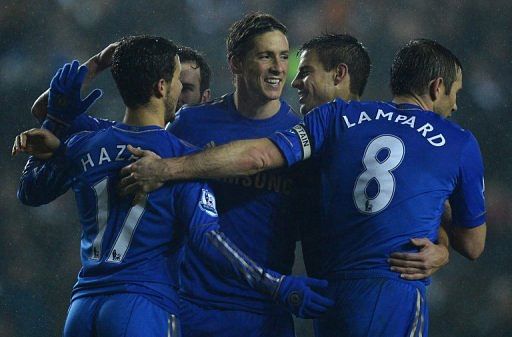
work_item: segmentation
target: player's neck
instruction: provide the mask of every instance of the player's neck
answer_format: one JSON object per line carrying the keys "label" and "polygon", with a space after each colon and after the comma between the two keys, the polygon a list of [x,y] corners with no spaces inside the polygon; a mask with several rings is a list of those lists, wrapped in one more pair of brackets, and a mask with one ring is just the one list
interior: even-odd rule
{"label": "player's neck", "polygon": [[433,105],[432,101],[428,99],[429,98],[425,96],[421,96],[414,94],[410,95],[404,95],[394,96],[392,102],[398,104],[412,104],[416,105],[420,107],[424,110],[431,111],[433,110]]}
{"label": "player's neck", "polygon": [[358,95],[350,93],[347,97],[346,101],[360,101],[361,99],[362,98]]}
{"label": "player's neck", "polygon": [[234,95],[234,103],[237,110],[239,114],[247,118],[254,119],[264,119],[269,118],[273,116],[279,111],[281,103],[279,99],[271,100],[266,100],[259,97],[255,97],[244,93],[238,89],[236,89]]}
{"label": "player's neck", "polygon": [[134,126],[147,126],[154,125],[159,126],[163,128],[165,126],[165,122],[163,114],[157,111],[148,109],[145,107],[138,107],[134,109],[130,108],[126,109],[124,118],[123,123]]}

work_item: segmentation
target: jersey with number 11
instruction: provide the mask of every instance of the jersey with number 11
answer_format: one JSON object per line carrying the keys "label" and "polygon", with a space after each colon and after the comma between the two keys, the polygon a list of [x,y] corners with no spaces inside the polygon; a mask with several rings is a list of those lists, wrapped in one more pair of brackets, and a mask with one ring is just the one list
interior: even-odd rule
{"label": "jersey with number 11", "polygon": [[207,185],[199,182],[167,184],[152,193],[136,196],[120,196],[118,189],[121,168],[137,159],[126,149],[128,145],[150,150],[163,157],[182,156],[194,150],[158,126],[137,127],[119,123],[109,128],[93,132],[81,132],[71,137],[67,142],[67,169],[60,169],[67,175],[56,191],[48,190],[48,194],[56,197],[71,186],[75,194],[80,221],[82,226],[81,249],[82,268],[73,291],[73,298],[98,294],[128,292],[147,295],[149,299],[171,312],[176,312],[178,304],[176,291],[177,285],[178,252],[192,225],[203,225],[217,222],[215,203]]}
{"label": "jersey with number 11", "polygon": [[416,250],[410,243],[411,238],[427,237],[436,242],[440,219],[444,209],[443,202],[449,198],[453,211],[453,225],[471,228],[482,224],[486,221],[483,191],[483,165],[477,141],[470,132],[432,112],[423,110],[412,104],[397,104],[382,102],[347,102],[337,100],[314,110],[306,116],[304,122],[287,131],[277,133],[270,138],[281,150],[290,165],[309,157],[318,163],[321,185],[321,207],[319,224],[309,229],[322,249],[315,249],[312,256],[308,256],[308,272],[317,277],[336,277],[348,273],[372,274],[381,276],[398,277],[397,273],[390,272],[387,260],[391,252]]}

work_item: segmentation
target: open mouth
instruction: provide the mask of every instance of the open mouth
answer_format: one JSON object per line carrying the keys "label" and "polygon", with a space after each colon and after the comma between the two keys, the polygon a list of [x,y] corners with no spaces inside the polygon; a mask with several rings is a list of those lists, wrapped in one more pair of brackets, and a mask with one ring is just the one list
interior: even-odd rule
{"label": "open mouth", "polygon": [[278,78],[267,78],[263,81],[266,83],[272,86],[277,88],[280,84],[282,80]]}

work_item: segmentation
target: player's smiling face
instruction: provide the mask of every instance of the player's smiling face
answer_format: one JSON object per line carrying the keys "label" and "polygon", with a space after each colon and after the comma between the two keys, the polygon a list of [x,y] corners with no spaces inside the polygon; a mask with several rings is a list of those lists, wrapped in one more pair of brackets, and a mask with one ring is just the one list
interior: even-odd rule
{"label": "player's smiling face", "polygon": [[254,37],[252,43],[252,48],[243,58],[240,63],[239,83],[237,80],[237,86],[241,85],[245,86],[244,91],[251,95],[258,96],[264,100],[274,100],[279,99],[282,93],[288,70],[288,65],[289,45],[286,37],[280,30],[274,30]]}
{"label": "player's smiling face", "polygon": [[450,117],[457,109],[457,104],[456,102],[458,93],[462,87],[462,73],[461,69],[457,66],[456,78],[451,87],[450,93],[446,95],[446,92],[444,84],[442,85],[440,97],[434,102],[433,111],[445,117]]}
{"label": "player's smiling face", "polygon": [[334,81],[335,70],[330,71],[326,71],[319,59],[317,52],[314,50],[307,50],[302,52],[300,56],[298,73],[292,83],[292,87],[298,90],[300,109],[301,113],[305,114],[314,108],[320,105],[328,102],[336,98],[336,93]]}

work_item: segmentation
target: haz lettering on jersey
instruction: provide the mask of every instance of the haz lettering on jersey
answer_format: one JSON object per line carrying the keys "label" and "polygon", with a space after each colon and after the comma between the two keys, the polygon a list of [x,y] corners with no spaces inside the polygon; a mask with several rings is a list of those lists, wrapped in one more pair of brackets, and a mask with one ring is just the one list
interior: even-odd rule
{"label": "haz lettering on jersey", "polygon": [[[128,144],[122,144],[120,145],[116,145],[116,149],[109,149],[109,152],[106,147],[101,147],[99,153],[93,153],[91,156],[91,152],[84,155],[81,159],[82,166],[83,168],[83,172],[87,172],[88,168],[90,168],[114,161],[133,161],[138,159],[138,158],[126,150]],[[130,155],[128,158],[125,153],[129,153]],[[141,147],[136,147],[139,149]]]}
{"label": "haz lettering on jersey", "polygon": [[407,116],[399,114],[394,117],[392,112],[384,113],[383,109],[378,109],[377,114],[373,118],[369,116],[367,112],[361,111],[359,118],[357,122],[350,122],[346,115],[343,115],[343,119],[347,127],[350,128],[359,125],[364,122],[383,119],[388,119],[386,120],[408,126],[411,128],[415,129],[432,145],[436,147],[440,147],[445,145],[446,143],[445,137],[441,133],[436,135],[431,136],[427,138],[427,134],[434,131],[434,127],[429,123],[425,123],[418,128],[416,128],[416,116]]}

